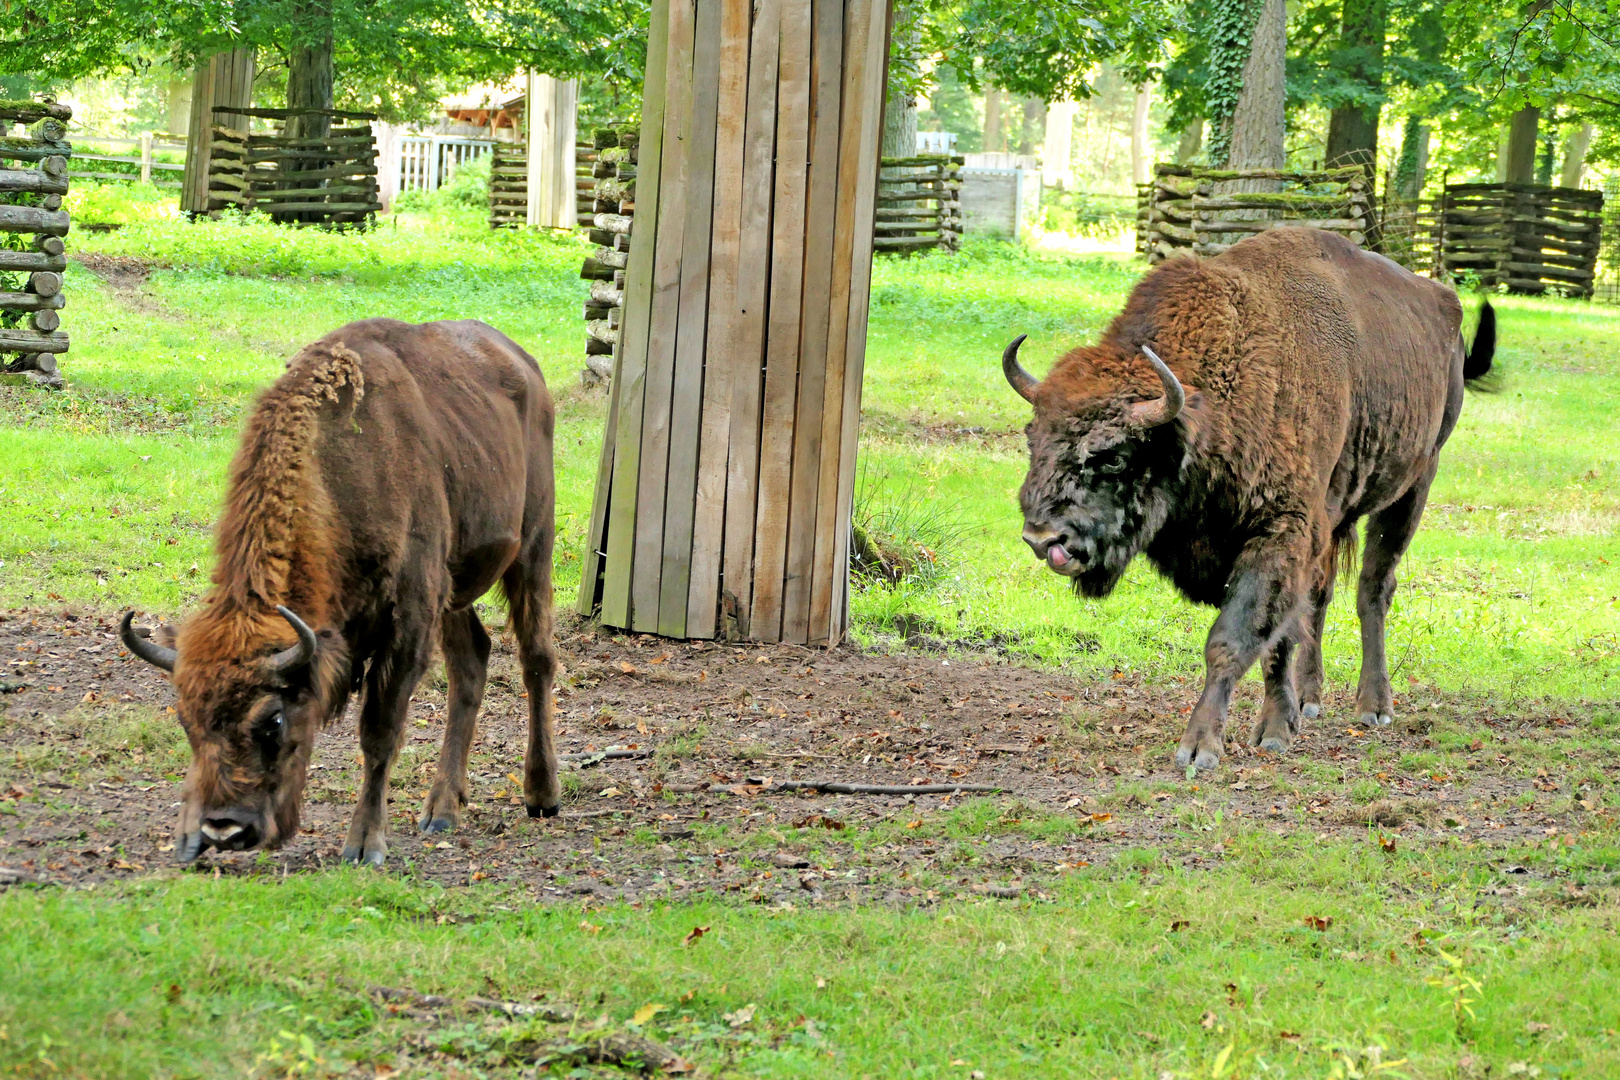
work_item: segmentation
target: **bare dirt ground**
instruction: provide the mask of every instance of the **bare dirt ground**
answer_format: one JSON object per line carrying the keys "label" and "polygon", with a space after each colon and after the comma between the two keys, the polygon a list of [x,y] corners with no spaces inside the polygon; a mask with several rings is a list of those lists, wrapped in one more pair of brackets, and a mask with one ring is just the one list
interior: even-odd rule
{"label": "bare dirt ground", "polygon": [[[565,622],[558,639],[567,670],[558,688],[559,742],[566,753],[621,747],[643,756],[589,763],[567,774],[562,816],[530,822],[517,795],[527,710],[510,642],[498,639],[471,769],[471,802],[456,834],[423,838],[414,829],[442,733],[443,675],[430,674],[414,697],[408,741],[395,768],[388,870],[459,886],[486,880],[518,885],[544,900],[631,900],[725,894],[765,903],[928,902],[945,895],[1038,895],[1067,870],[1145,847],[1192,867],[1222,859],[1224,837],[1241,827],[1367,838],[1370,827],[1387,844],[1467,842],[1497,847],[1549,842],[1607,824],[1613,813],[1580,784],[1582,720],[1545,711],[1498,716],[1412,688],[1392,731],[1359,731],[1350,700],[1332,699],[1292,754],[1278,759],[1242,745],[1257,705],[1257,687],[1245,683],[1219,773],[1189,780],[1170,760],[1197,683],[1147,687],[1128,677],[1083,682],[1067,672],[917,638],[890,651],[675,643]],[[34,609],[0,615],[0,868],[0,880],[83,886],[109,879],[168,874],[185,751],[165,678],[121,649],[112,613]],[[351,713],[325,733],[316,750],[302,833],[280,852],[204,855],[189,873],[314,873],[335,861],[358,790],[358,753]],[[894,784],[997,784],[1002,794],[884,797],[768,792],[768,784],[785,779]],[[1616,768],[1594,752],[1593,770]]]}

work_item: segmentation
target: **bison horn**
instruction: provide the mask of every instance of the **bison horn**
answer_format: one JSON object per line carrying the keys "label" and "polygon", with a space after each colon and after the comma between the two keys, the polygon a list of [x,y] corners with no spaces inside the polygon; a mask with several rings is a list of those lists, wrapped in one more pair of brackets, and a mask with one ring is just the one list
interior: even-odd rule
{"label": "bison horn", "polygon": [[1017,358],[1018,349],[1028,335],[1019,335],[1004,351],[1003,368],[1006,379],[1015,391],[1026,400],[1032,400],[1032,393],[1038,381],[1021,366]]}
{"label": "bison horn", "polygon": [[137,633],[132,625],[134,611],[128,611],[123,617],[120,628],[121,639],[130,652],[154,666],[172,674],[177,658],[176,650],[155,643]]}
{"label": "bison horn", "polygon": [[1163,396],[1152,401],[1135,403],[1130,408],[1130,415],[1135,426],[1146,428],[1154,427],[1173,421],[1185,405],[1185,391],[1177,377],[1154,351],[1145,344],[1140,347],[1159,377],[1164,389]]}
{"label": "bison horn", "polygon": [[285,606],[277,605],[277,610],[290,625],[298,636],[298,643],[279,653],[271,658],[271,666],[277,675],[286,676],[306,666],[314,657],[317,647],[316,635],[295,613]]}

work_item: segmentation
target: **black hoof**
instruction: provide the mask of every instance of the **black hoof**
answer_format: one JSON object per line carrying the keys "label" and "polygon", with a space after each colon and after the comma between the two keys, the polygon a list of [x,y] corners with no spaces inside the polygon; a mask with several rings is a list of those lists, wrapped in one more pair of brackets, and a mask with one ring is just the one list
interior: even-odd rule
{"label": "black hoof", "polygon": [[436,817],[419,823],[419,829],[422,833],[429,834],[445,833],[453,830],[453,822],[447,817]]}
{"label": "black hoof", "polygon": [[558,806],[548,807],[526,806],[527,815],[531,818],[552,818],[558,816],[560,809],[560,803]]}

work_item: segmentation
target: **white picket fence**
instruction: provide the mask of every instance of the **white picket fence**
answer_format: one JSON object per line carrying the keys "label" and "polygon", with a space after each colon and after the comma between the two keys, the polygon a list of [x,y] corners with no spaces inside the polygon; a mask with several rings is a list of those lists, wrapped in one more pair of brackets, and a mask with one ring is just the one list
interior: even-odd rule
{"label": "white picket fence", "polygon": [[388,164],[398,178],[396,191],[434,191],[449,181],[460,166],[492,153],[496,140],[471,138],[460,136],[425,135],[421,136],[400,135],[395,143],[395,160]]}

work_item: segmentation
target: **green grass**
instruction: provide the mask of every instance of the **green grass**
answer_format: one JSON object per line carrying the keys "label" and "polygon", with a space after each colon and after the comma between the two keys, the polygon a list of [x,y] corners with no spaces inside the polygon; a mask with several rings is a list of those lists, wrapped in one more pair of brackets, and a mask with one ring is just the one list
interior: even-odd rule
{"label": "green grass", "polygon": [[[10,1075],[219,1076],[294,1075],[300,1059],[319,1077],[356,1063],[395,1064],[417,1024],[387,1018],[363,996],[370,983],[459,996],[547,994],[624,1029],[644,1004],[666,1005],[645,1032],[675,1041],[708,1073],[807,1077],[1082,1076],[1349,1076],[1346,1065],[1404,1061],[1378,1076],[1459,1076],[1458,1060],[1541,1069],[1541,1076],[1604,1076],[1620,1068],[1620,950],[1612,933],[1613,912],[1547,883],[1522,898],[1466,847],[1389,856],[1373,841],[1331,847],[1259,832],[1229,834],[1219,869],[1174,869],[1150,849],[1120,857],[1112,868],[1073,871],[1048,902],[947,901],[929,911],[760,909],[731,904],[599,908],[534,905],[524,893],[496,886],[457,890],[357,871],[238,881],[183,873],[101,894],[11,893],[3,898],[5,948],[0,951],[0,1067]],[[1464,1014],[1454,1011],[1447,956],[1481,986]],[[733,1028],[723,1017],[755,1004],[753,1022]],[[1584,853],[1616,869],[1613,845]],[[465,1044],[482,1053],[495,1041],[487,1030]],[[681,942],[695,924],[710,931],[691,948]],[[423,1065],[418,1075],[467,1075],[442,1066]]]}

